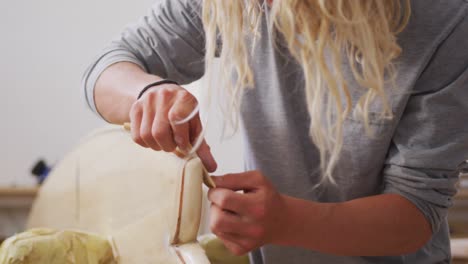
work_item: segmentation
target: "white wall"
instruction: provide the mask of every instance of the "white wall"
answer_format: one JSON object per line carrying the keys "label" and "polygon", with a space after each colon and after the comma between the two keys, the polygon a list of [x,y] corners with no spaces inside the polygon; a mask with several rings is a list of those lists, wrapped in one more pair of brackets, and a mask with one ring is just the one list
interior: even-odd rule
{"label": "white wall", "polygon": [[[94,128],[105,124],[93,115],[86,107],[80,91],[80,81],[83,72],[92,59],[127,23],[132,22],[147,11],[153,0],[82,0],[78,1],[64,0],[17,0],[0,2],[0,31],[2,35],[0,43],[0,83],[2,91],[0,98],[0,186],[21,185],[31,185],[35,182],[29,175],[30,166],[41,156],[51,162],[57,161],[78,142],[78,139]],[[222,171],[238,170],[242,167],[240,145],[237,137],[223,148],[219,145],[218,125],[213,123],[209,140],[220,163]]]}

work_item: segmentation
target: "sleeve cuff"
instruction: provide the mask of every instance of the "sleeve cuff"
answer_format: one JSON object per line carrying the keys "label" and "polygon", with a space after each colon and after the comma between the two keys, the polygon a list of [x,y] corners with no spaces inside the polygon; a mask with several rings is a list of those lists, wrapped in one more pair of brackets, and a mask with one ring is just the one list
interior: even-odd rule
{"label": "sleeve cuff", "polygon": [[84,93],[84,96],[89,108],[95,113],[105,120],[102,116],[98,111],[95,103],[94,92],[95,86],[98,80],[101,75],[107,68],[116,63],[123,62],[130,62],[135,64],[139,66],[147,72],[146,68],[137,58],[127,51],[123,50],[115,50],[105,53],[92,65],[87,69],[84,76],[82,85],[82,89]]}

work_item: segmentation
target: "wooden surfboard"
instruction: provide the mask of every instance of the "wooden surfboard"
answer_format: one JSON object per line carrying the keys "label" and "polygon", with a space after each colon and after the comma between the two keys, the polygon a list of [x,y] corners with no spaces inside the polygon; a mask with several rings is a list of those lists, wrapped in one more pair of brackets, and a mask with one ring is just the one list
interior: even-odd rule
{"label": "wooden surfboard", "polygon": [[170,153],[158,152],[143,148],[134,143],[128,133],[120,127],[112,126],[96,131],[86,138],[55,167],[40,190],[29,219],[28,228],[36,228],[45,227],[49,228],[85,231],[111,237],[121,264],[180,263],[209,264],[205,253],[196,240],[200,222],[202,206],[202,180],[208,176],[199,158],[182,158]]}

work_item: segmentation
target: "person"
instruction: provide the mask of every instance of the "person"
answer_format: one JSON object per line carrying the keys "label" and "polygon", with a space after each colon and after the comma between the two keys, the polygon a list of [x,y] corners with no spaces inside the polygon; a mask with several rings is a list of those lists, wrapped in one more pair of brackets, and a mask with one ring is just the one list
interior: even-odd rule
{"label": "person", "polygon": [[216,170],[216,162],[202,136],[203,126],[197,111],[199,107],[195,98],[181,86],[213,73],[213,58],[219,58],[223,86],[202,88],[209,92],[226,91],[226,122],[235,120],[238,113],[243,125],[246,172],[213,177],[217,187],[209,192],[211,229],[234,254],[249,253],[251,263],[449,263],[451,258],[447,211],[456,192],[456,166],[468,157],[468,0],[348,1],[295,0],[280,1],[158,0],[149,14],[126,30],[106,48],[86,72],[83,85],[89,107],[109,122],[117,124],[131,122],[132,139],[141,146],[158,151],[190,150],[191,144],[210,173]]}

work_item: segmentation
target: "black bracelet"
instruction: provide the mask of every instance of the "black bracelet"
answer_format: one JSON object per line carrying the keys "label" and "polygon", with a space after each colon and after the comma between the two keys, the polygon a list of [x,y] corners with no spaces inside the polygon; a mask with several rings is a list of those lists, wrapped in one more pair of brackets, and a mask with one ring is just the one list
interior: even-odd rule
{"label": "black bracelet", "polygon": [[175,81],[165,79],[163,80],[162,80],[152,83],[148,85],[144,88],[143,89],[139,94],[137,98],[137,100],[141,98],[146,91],[151,88],[157,86],[164,84],[171,84],[180,85]]}

